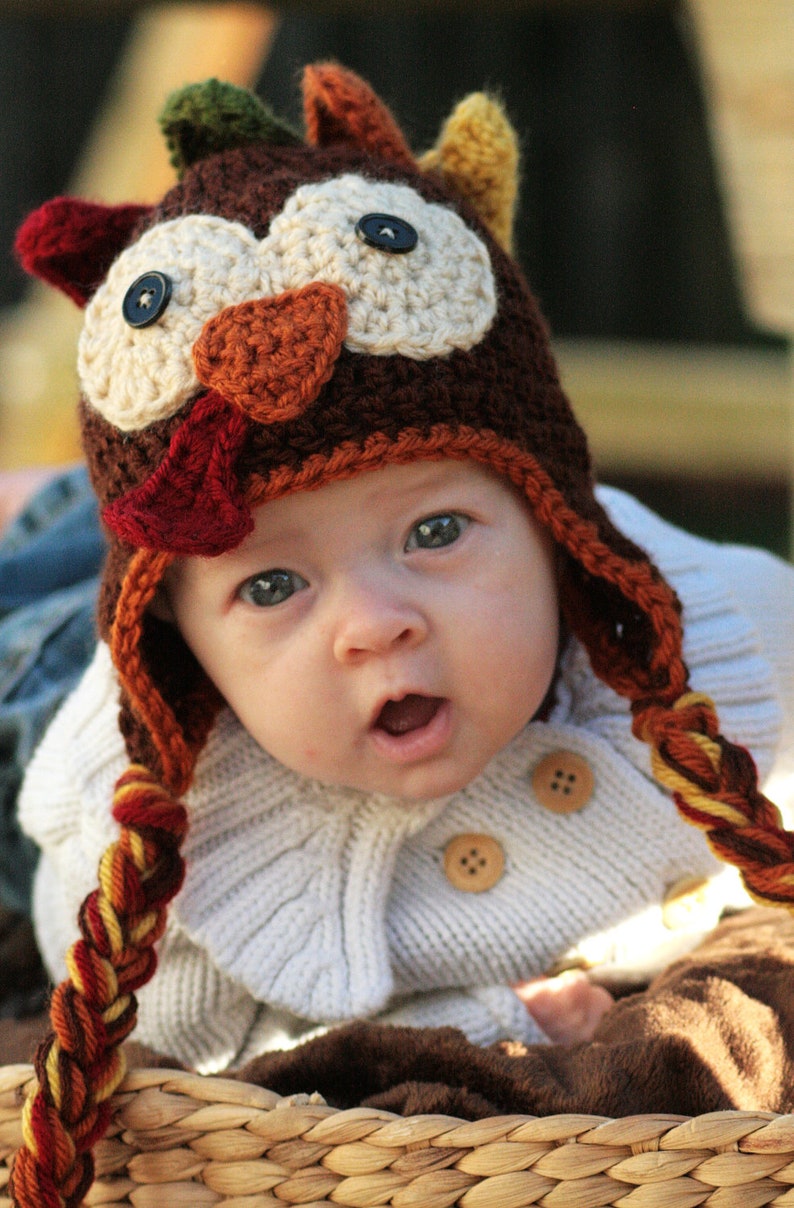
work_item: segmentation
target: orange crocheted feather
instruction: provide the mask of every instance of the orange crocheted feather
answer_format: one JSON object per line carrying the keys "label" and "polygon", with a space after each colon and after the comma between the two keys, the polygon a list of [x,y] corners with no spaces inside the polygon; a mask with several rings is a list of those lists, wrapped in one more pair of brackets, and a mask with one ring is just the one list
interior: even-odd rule
{"label": "orange crocheted feather", "polygon": [[368,150],[379,157],[415,170],[416,161],[390,111],[359,77],[335,64],[326,63],[306,67],[303,77],[304,112],[308,142],[321,147],[337,143]]}

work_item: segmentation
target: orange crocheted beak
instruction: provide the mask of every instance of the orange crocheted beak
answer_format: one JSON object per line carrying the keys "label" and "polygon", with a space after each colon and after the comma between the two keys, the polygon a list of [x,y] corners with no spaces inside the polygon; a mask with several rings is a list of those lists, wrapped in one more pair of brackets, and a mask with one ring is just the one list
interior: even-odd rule
{"label": "orange crocheted beak", "polygon": [[266,424],[291,419],[302,413],[330,378],[347,332],[347,305],[344,291],[332,284],[314,282],[304,287],[229,307],[207,322],[193,347],[193,360],[199,380],[258,422]]}

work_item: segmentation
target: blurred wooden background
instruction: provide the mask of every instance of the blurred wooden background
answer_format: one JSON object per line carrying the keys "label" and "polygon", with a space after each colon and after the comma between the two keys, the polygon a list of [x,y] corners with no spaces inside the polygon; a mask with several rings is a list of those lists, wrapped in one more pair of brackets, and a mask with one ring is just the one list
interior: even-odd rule
{"label": "blurred wooden background", "polygon": [[[484,85],[500,88],[523,137],[525,170],[520,255],[552,325],[565,383],[591,439],[601,477],[628,485],[674,519],[705,531],[788,549],[794,462],[794,379],[789,345],[794,334],[794,0],[699,0],[593,3],[553,0],[495,5],[483,16],[467,3],[318,3],[280,9],[252,3],[92,3],[0,0],[0,77],[9,91],[20,54],[28,60],[17,103],[0,134],[0,175],[37,168],[29,192],[7,178],[0,204],[6,239],[26,208],[61,190],[112,201],[154,199],[172,179],[154,120],[166,94],[181,83],[215,74],[258,88],[280,109],[296,105],[295,71],[304,60],[335,56],[368,77],[395,109],[417,148],[429,144],[443,115],[461,93]],[[6,305],[0,328],[0,469],[70,460],[79,455],[74,420],[74,347],[80,314],[56,294],[23,283],[8,260],[0,300]],[[44,161],[47,138],[63,159],[48,175]],[[82,107],[69,126],[69,104],[82,98]]]}

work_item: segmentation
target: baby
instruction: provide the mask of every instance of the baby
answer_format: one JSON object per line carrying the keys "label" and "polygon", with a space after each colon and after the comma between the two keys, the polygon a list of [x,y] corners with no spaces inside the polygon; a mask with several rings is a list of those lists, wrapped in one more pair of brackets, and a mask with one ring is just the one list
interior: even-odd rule
{"label": "baby", "polygon": [[213,81],[172,97],[162,120],[180,180],[157,207],[106,207],[59,198],[30,217],[17,242],[23,265],[88,306],[79,352],[84,447],[110,541],[99,608],[101,642],[81,684],[54,720],[29,769],[21,804],[22,824],[42,849],[34,900],[39,942],[53,975],[70,975],[53,999],[54,1043],[106,1097],[123,1072],[117,1048],[137,1019],[139,1040],[203,1070],[217,1070],[359,1016],[420,1026],[454,1024],[475,1041],[588,1038],[616,983],[641,982],[712,928],[726,908],[748,904],[733,864],[756,899],[777,903],[794,895],[784,875],[792,846],[754,771],[791,790],[794,743],[794,572],[769,554],[719,547],[677,531],[621,492],[593,488],[586,441],[560,387],[544,324],[509,250],[516,179],[515,138],[499,107],[480,94],[460,103],[432,152],[417,161],[388,111],[357,77],[328,64],[305,72],[306,144],[248,95]]}
{"label": "baby", "polygon": [[[237,719],[265,752],[303,777],[425,806],[409,812],[429,820],[428,801],[441,801],[470,785],[541,709],[550,694],[557,661],[560,629],[554,546],[511,484],[475,462],[440,460],[390,466],[268,503],[254,514],[254,531],[237,549],[213,559],[181,558],[166,571],[164,594],[154,609],[175,625]],[[586,1039],[612,996],[580,975],[513,987],[551,1039]],[[491,882],[461,848],[462,889],[486,890]],[[455,1018],[451,999],[437,1018]],[[415,1017],[404,1007],[401,1018]]]}

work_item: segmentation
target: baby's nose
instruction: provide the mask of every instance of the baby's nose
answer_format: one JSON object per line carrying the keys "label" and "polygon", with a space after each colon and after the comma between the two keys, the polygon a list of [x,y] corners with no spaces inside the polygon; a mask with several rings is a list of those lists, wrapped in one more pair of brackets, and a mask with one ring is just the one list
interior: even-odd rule
{"label": "baby's nose", "polygon": [[358,585],[339,595],[337,605],[338,610],[333,639],[334,657],[341,663],[358,662],[370,655],[384,655],[402,647],[411,648],[421,643],[428,634],[428,622],[423,610],[411,601],[381,588]]}
{"label": "baby's nose", "polygon": [[344,293],[337,285],[315,282],[276,296],[250,300],[224,309],[206,323],[193,347],[193,361],[199,381],[242,409],[252,418],[263,424],[297,417],[314,400],[331,375],[347,332],[347,305]]}

